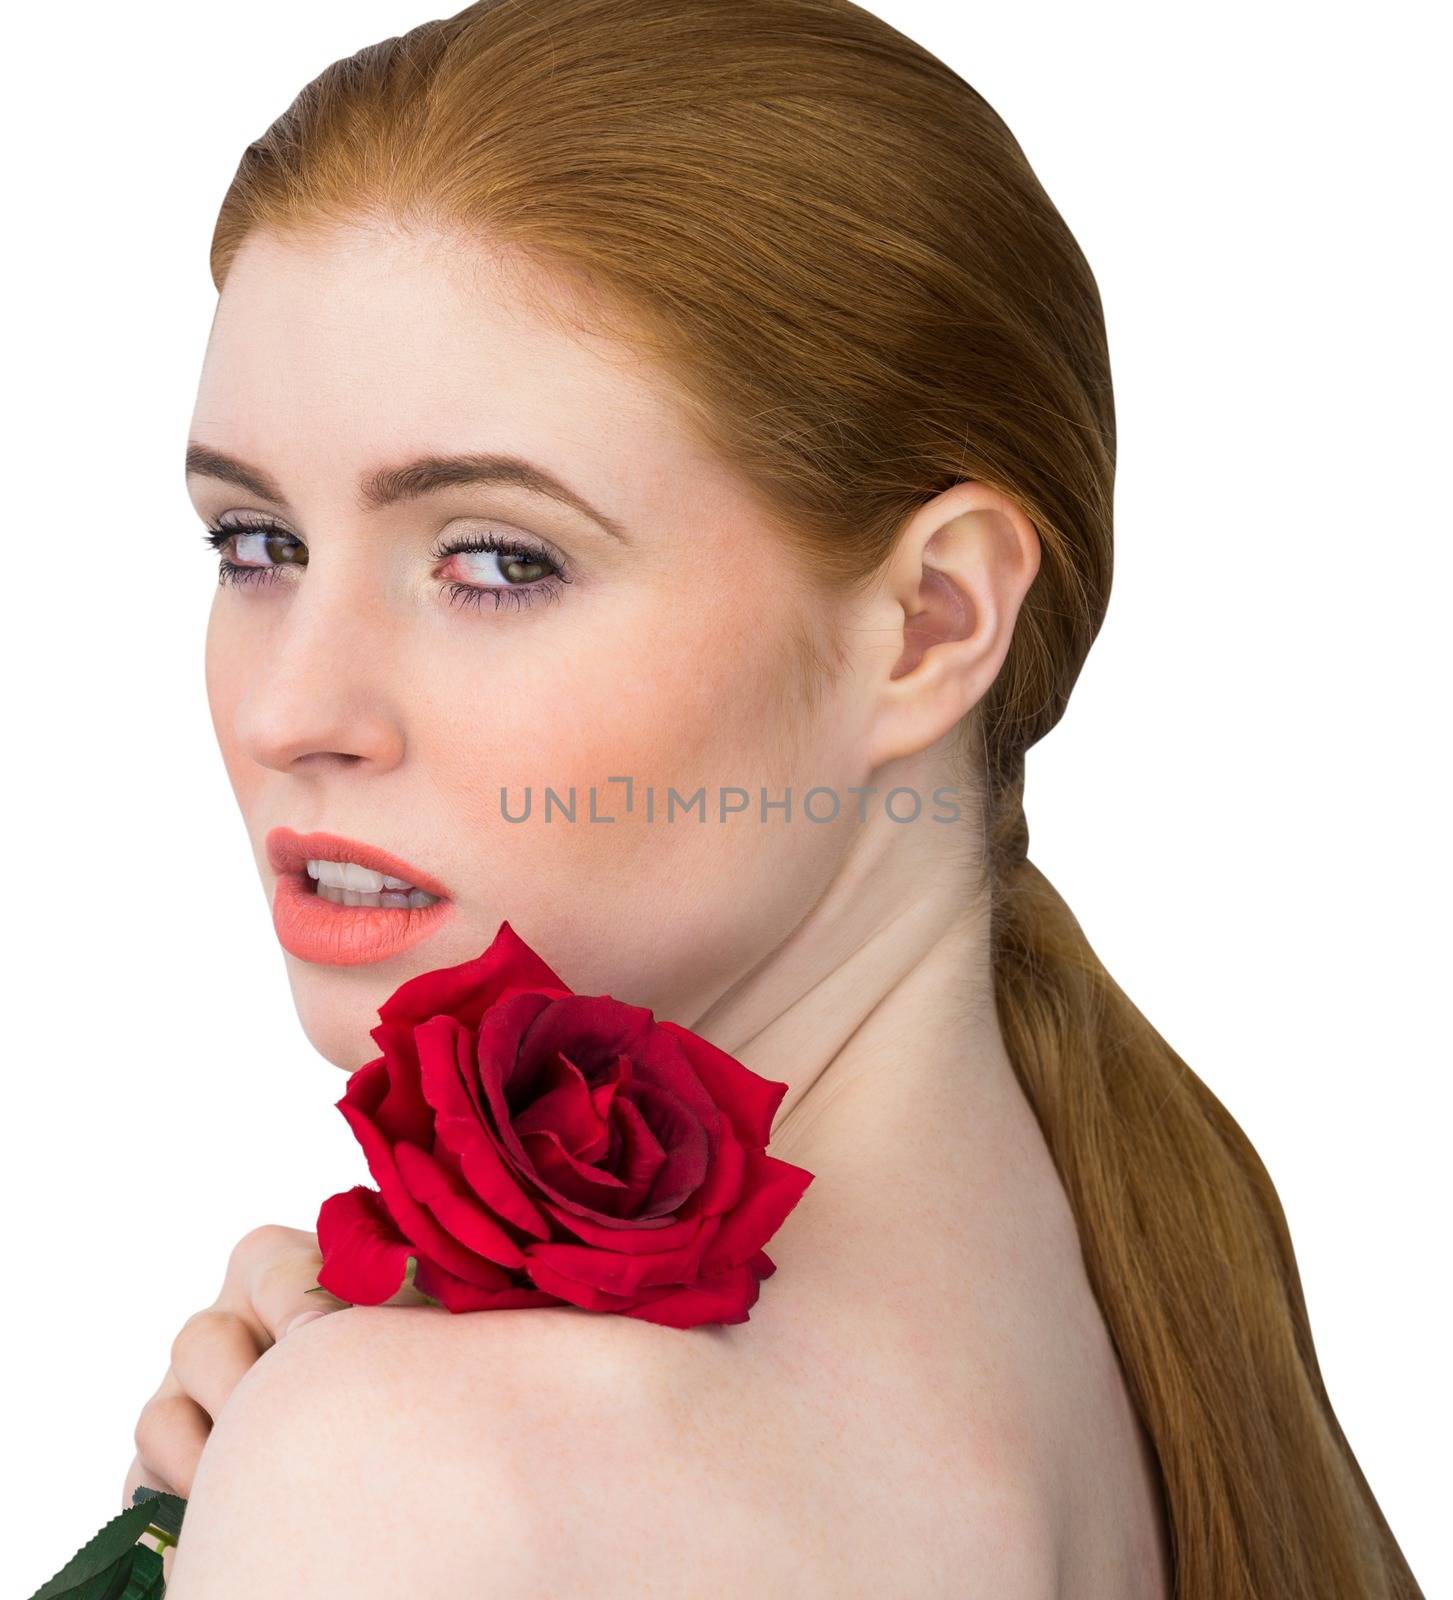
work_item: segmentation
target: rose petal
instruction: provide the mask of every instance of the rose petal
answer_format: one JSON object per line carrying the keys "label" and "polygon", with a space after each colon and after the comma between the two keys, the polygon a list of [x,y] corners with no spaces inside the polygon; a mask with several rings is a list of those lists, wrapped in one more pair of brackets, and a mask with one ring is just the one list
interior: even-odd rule
{"label": "rose petal", "polygon": [[[382,1052],[378,1060],[352,1074],[349,1083],[356,1096],[368,1092],[371,1119],[389,1139],[427,1140],[432,1114],[422,1094],[417,1053],[411,1030],[380,1024],[372,1033]],[[361,1084],[357,1080],[364,1071],[372,1075]],[[374,1077],[383,1079],[382,1090],[371,1081]]]}
{"label": "rose petal", "polygon": [[435,1114],[433,1151],[442,1164],[461,1175],[490,1210],[522,1230],[540,1238],[548,1236],[548,1224],[524,1192],[517,1164],[502,1157],[492,1117],[482,1110],[478,1085],[466,1087],[466,1078],[474,1079],[477,1038],[452,1019],[439,1017],[417,1029],[423,1091]]}
{"label": "rose petal", "polygon": [[[515,1098],[527,1090],[530,1079],[519,1075],[510,1059],[520,1005],[539,1000],[535,997],[518,996],[489,1013],[481,1023],[478,1036],[477,1076],[484,1096],[487,1118],[497,1132],[500,1159],[516,1168],[540,1198],[592,1217],[601,1213],[575,1190],[583,1188],[584,1196],[603,1195],[622,1186],[600,1169],[576,1164],[557,1139],[552,1142],[547,1134],[532,1135],[533,1148],[528,1150],[513,1126],[513,1114],[529,1101]],[[536,1021],[565,1001],[554,1001],[538,1013]],[[541,1171],[540,1162],[545,1162],[549,1172]]]}
{"label": "rose petal", "polygon": [[462,1076],[483,1117],[490,1118],[501,1139],[509,1139],[514,1113],[528,1104],[528,1097],[514,1097],[521,1082],[516,1064],[522,1047],[522,1038],[539,1016],[560,1002],[537,994],[516,995],[492,1008],[481,1020],[475,1033],[472,1068],[461,1063]]}
{"label": "rose petal", "polygon": [[465,1030],[471,1048],[460,1047],[459,1068],[461,1079],[482,1120],[490,1122],[498,1134],[509,1124],[515,1103],[508,1098],[506,1088],[515,1073],[522,1035],[541,1012],[556,1002],[549,995],[527,993],[515,995],[491,1008],[473,1031]]}
{"label": "rose petal", "polygon": [[387,1095],[389,1084],[388,1064],[382,1056],[353,1071],[348,1077],[342,1097],[335,1104],[340,1111],[345,1103],[357,1107],[371,1117],[377,1106]]}
{"label": "rose petal", "polygon": [[619,1215],[637,1216],[654,1179],[666,1160],[666,1153],[638,1108],[628,1094],[623,1092],[613,1102],[612,1120],[619,1133],[621,1149],[615,1169],[625,1185]]}
{"label": "rose petal", "polygon": [[528,1260],[526,1269],[539,1287],[559,1299],[588,1311],[625,1311],[634,1303],[633,1297],[613,1294],[590,1285],[582,1283],[556,1271],[545,1261]]}
{"label": "rose petal", "polygon": [[399,1174],[392,1150],[386,1139],[357,1107],[348,1105],[346,1100],[339,1105],[364,1151],[369,1169],[400,1232],[415,1248],[415,1253],[431,1257],[460,1277],[484,1287],[494,1287],[504,1275],[503,1269],[456,1241],[413,1199]]}
{"label": "rose petal", "polygon": [[546,1197],[542,1202],[543,1208],[559,1228],[565,1229],[587,1243],[623,1253],[654,1253],[675,1247],[692,1239],[700,1229],[701,1221],[698,1216],[648,1219],[604,1217],[597,1213],[583,1214],[579,1208],[568,1208]]}
{"label": "rose petal", "polygon": [[316,1280],[333,1295],[352,1304],[378,1305],[390,1298],[404,1282],[412,1248],[402,1240],[377,1191],[360,1185],[327,1198],[321,1205],[315,1227],[323,1263]]}
{"label": "rose petal", "polygon": [[616,1175],[578,1160],[564,1146],[556,1133],[549,1128],[524,1135],[521,1141],[534,1171],[542,1183],[564,1198],[595,1212],[602,1206],[610,1210],[610,1193],[624,1189],[624,1182]]}
{"label": "rose petal", "polygon": [[448,1014],[472,1030],[487,1010],[526,990],[562,996],[571,994],[569,986],[503,921],[489,947],[477,957],[453,967],[430,970],[404,982],[379,1008],[378,1015],[383,1022],[418,1023],[440,1014]]}
{"label": "rose petal", "polygon": [[605,1152],[608,1142],[608,1124],[597,1110],[582,1071],[562,1052],[544,1068],[539,1092],[531,1103],[515,1114],[513,1121],[516,1132],[523,1138],[526,1133],[548,1128],[556,1132],[567,1149],[581,1162],[596,1163]]}
{"label": "rose petal", "polygon": [[646,1321],[679,1328],[686,1328],[707,1324],[733,1324],[748,1321],[750,1308],[756,1303],[760,1293],[758,1279],[744,1264],[718,1276],[703,1279],[695,1285],[646,1301],[626,1310],[622,1314]]}
{"label": "rose petal", "polygon": [[738,1203],[745,1184],[746,1154],[729,1123],[725,1125],[721,1141],[710,1169],[701,1187],[693,1198],[692,1210],[698,1205],[704,1215],[714,1215],[727,1212]]}
{"label": "rose petal", "polygon": [[631,1081],[632,1071],[630,1057],[619,1053],[590,1086],[590,1096],[597,1113],[603,1122],[609,1123],[611,1110],[617,1096]]}
{"label": "rose petal", "polygon": [[461,1119],[443,1118],[435,1126],[439,1144],[455,1154],[461,1173],[472,1190],[493,1213],[536,1238],[547,1238],[550,1232],[547,1220],[524,1192],[513,1170],[504,1163],[491,1134]]}
{"label": "rose petal", "polygon": [[633,1056],[633,1071],[637,1084],[646,1083],[668,1090],[706,1126],[721,1112],[688,1053],[682,1048],[678,1034],[661,1026],[653,1026]]}
{"label": "rose petal", "polygon": [[708,1257],[706,1270],[713,1271],[745,1262],[776,1232],[813,1180],[814,1173],[756,1150],[747,1150],[742,1198],[724,1218]]}
{"label": "rose petal", "polygon": [[542,1262],[552,1271],[579,1284],[617,1295],[636,1296],[642,1288],[690,1284],[700,1276],[703,1258],[718,1221],[712,1218],[712,1227],[700,1230],[696,1238],[685,1245],[657,1254],[622,1254],[581,1244],[551,1243],[530,1246],[527,1269],[533,1276],[536,1265]]}
{"label": "rose petal", "polygon": [[672,1022],[662,1020],[656,1026],[678,1040],[715,1104],[731,1119],[744,1146],[762,1148],[769,1144],[772,1122],[789,1085],[761,1077],[699,1035],[689,1031]]}
{"label": "rose petal", "polygon": [[495,1289],[482,1288],[459,1278],[432,1262],[421,1259],[415,1272],[414,1285],[437,1301],[452,1313],[515,1308],[537,1307],[560,1304],[560,1298],[531,1285],[510,1283]]}
{"label": "rose petal", "polygon": [[[667,1155],[637,1213],[646,1216],[674,1213],[689,1195],[702,1186],[710,1164],[712,1143],[701,1115],[661,1084],[637,1083],[630,1094]],[[703,1112],[714,1130],[719,1126],[720,1114],[706,1101]]]}
{"label": "rose petal", "polygon": [[404,1141],[396,1145],[393,1154],[401,1178],[413,1199],[426,1206],[447,1234],[477,1254],[504,1267],[521,1267],[525,1255],[519,1245],[496,1220],[487,1213],[473,1196],[460,1189],[441,1166],[425,1150]]}
{"label": "rose petal", "polygon": [[509,1084],[509,1102],[519,1112],[536,1097],[539,1072],[562,1053],[578,1065],[587,1081],[592,1082],[621,1054],[634,1058],[649,1036],[653,1023],[649,1009],[628,1005],[606,996],[571,995],[555,1000],[539,1014],[520,1036],[516,1070]]}
{"label": "rose petal", "polygon": [[[480,1105],[466,1087],[463,1063],[467,1062],[471,1071],[475,1046],[475,1034],[452,1017],[440,1016],[419,1024],[412,1031],[419,1067],[421,1095],[435,1117],[450,1116],[480,1119]],[[423,1145],[427,1140],[414,1140]]]}
{"label": "rose petal", "polygon": [[[448,1017],[434,1017],[416,1027],[422,1092],[436,1116],[436,1143],[443,1143],[445,1163],[454,1168],[467,1145],[478,1138],[498,1151],[498,1120],[489,1108],[479,1063],[486,1060],[488,1075],[498,1086],[508,1074],[520,1030],[550,1001],[546,995],[518,995],[501,1004],[486,1017],[477,1032]],[[543,1223],[523,1199],[512,1209],[502,1203],[499,1210],[530,1231],[543,1231]],[[529,1159],[506,1156],[502,1165],[529,1170]],[[500,1107],[504,1106],[502,1094],[497,1095]]]}

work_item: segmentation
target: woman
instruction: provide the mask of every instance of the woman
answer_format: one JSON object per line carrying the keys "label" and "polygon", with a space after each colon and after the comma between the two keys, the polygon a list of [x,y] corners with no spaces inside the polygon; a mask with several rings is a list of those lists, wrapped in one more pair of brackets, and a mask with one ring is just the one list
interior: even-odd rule
{"label": "woman", "polygon": [[[389,853],[436,888],[444,909],[397,906],[398,936],[366,944],[346,910],[277,918],[307,1036],[346,1072],[365,1062],[378,1003],[411,974],[471,958],[506,917],[576,989],[651,1005],[787,1087],[770,1146],[816,1179],[771,1248],[779,1270],[746,1323],[701,1335],[554,1308],[455,1318],[427,1305],[349,1306],[283,1338],[318,1270],[312,1235],[260,1228],[235,1252],[222,1297],[181,1332],[127,1477],[190,1495],[171,1600],[265,1593],[691,1594],[1402,1597],[1419,1593],[1323,1392],[1282,1208],[1238,1125],[1106,975],[1064,903],[1027,857],[1023,755],[1058,719],[1104,613],[1110,584],[1114,422],[1103,318],[1090,268],[1003,122],[958,75],[867,12],[838,0],[538,0],[473,6],[330,66],[243,156],[213,238],[218,304],[188,445],[189,491],[223,562],[206,657],[213,721],[266,889],[280,887],[268,842],[283,829]],[[513,820],[526,788],[624,793],[745,790],[753,808],[668,826],[616,801],[607,827]],[[843,799],[827,822],[786,813],[783,797],[816,787]]]}

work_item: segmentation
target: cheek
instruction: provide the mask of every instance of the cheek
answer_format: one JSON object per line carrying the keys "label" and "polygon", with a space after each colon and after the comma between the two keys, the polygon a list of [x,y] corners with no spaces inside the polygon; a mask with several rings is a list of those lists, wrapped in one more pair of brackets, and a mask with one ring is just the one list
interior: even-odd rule
{"label": "cheek", "polygon": [[[792,668],[785,632],[773,619],[747,631],[726,610],[691,624],[683,617],[643,639],[638,629],[593,641],[576,626],[547,667],[536,663],[532,691],[512,685],[491,695],[471,690],[472,714],[451,713],[435,725],[428,761],[432,781],[444,787],[440,810],[459,823],[468,842],[461,855],[479,903],[561,958],[560,967],[583,992],[630,992],[670,1016],[700,984],[749,964],[805,912],[846,844],[840,830],[803,821],[795,799],[809,783],[834,779],[807,775],[811,728],[785,692]],[[720,791],[733,787],[748,791],[747,810],[721,817]],[[790,822],[778,808],[762,815],[760,789],[777,801],[790,786],[795,800]],[[672,787],[679,798],[673,814],[667,804]],[[701,790],[705,805],[685,806]],[[562,803],[547,806],[547,787]]]}
{"label": "cheek", "polygon": [[523,804],[523,789],[575,791],[625,796],[625,784],[609,780],[629,777],[637,790],[674,786],[685,795],[700,787],[783,785],[793,782],[797,747],[811,742],[807,718],[788,693],[793,668],[785,617],[780,611],[750,627],[731,605],[702,606],[694,613],[670,602],[570,619],[494,658],[504,678],[456,656],[453,672],[436,677],[457,686],[449,704],[440,699],[432,724],[430,763],[438,773],[442,761],[461,800],[477,788],[476,818],[498,809],[500,786],[510,786],[512,810]]}
{"label": "cheek", "polygon": [[247,669],[249,650],[245,634],[222,609],[220,590],[211,609],[206,632],[204,658],[205,687],[214,733],[235,796],[246,814],[250,801],[266,783],[267,771],[243,750],[236,735],[238,708],[248,680]]}

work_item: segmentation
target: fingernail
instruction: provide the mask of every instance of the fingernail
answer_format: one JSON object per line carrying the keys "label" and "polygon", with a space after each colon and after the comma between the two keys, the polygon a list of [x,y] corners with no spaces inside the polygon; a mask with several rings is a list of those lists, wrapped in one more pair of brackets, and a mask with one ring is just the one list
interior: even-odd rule
{"label": "fingernail", "polygon": [[326,1315],[324,1311],[314,1310],[309,1310],[300,1313],[292,1319],[282,1332],[285,1339],[291,1332],[302,1324]]}

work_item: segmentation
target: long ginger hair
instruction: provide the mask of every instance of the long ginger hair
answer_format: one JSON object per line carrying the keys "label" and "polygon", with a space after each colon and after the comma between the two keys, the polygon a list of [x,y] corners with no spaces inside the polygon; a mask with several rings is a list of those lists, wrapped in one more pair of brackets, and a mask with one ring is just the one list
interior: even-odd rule
{"label": "long ginger hair", "polygon": [[1341,1431],[1322,1383],[1284,1213],[1263,1165],[1238,1124],[1107,974],[1066,904],[1029,858],[1023,802],[1024,752],[1057,722],[1105,612],[1111,580],[1115,422],[1105,328],[1097,287],[1082,252],[1004,122],[967,82],[932,54],[848,0],[482,0],[329,65],[245,152],[219,212],[210,263],[219,292],[237,250],[255,228],[305,234],[360,222],[477,236],[591,289],[597,310],[671,374],[705,438],[757,487],[792,552],[824,586],[857,586],[881,567],[906,517],[940,490],[972,478],[1009,494],[1035,525],[1043,552],[1000,675],[959,731],[963,775],[980,797],[999,1024],[1074,1211],[1089,1277],[1159,1461],[1179,1600],[1407,1600],[1421,1593]]}

